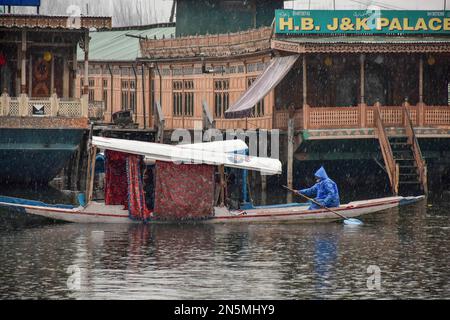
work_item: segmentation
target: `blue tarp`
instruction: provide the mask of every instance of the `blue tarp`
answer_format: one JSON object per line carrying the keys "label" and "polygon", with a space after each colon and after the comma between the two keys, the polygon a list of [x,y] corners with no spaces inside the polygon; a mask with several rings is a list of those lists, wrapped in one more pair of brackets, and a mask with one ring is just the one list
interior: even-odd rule
{"label": "blue tarp", "polygon": [[75,207],[71,205],[57,204],[53,205],[44,203],[44,202],[39,201],[16,198],[12,197],[0,196],[0,202],[12,204],[19,204],[23,205],[36,206],[52,208],[69,209],[74,209]]}
{"label": "blue tarp", "polygon": [[15,6],[40,6],[41,1],[39,0],[0,0],[0,5]]}

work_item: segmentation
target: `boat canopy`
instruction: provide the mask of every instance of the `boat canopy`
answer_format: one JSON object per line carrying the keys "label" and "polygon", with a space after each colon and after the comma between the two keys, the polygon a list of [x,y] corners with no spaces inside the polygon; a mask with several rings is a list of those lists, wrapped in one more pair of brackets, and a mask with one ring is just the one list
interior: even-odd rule
{"label": "boat canopy", "polygon": [[218,141],[211,142],[207,142],[190,144],[180,144],[176,146],[184,149],[205,150],[203,151],[221,152],[225,153],[236,152],[244,152],[248,150],[247,144],[243,140],[237,139],[232,140]]}
{"label": "boat canopy", "polygon": [[[99,137],[93,137],[92,144],[100,148],[126,153],[141,155],[147,159],[168,162],[177,162],[196,164],[223,165],[227,167],[250,170],[260,171],[265,174],[280,174],[282,171],[282,166],[280,160],[268,158],[248,156],[237,152],[242,150],[243,145],[247,147],[245,142],[237,142],[218,141],[210,143],[204,143],[203,148],[201,144],[181,145],[171,145],[147,142]],[[229,152],[222,152],[222,150],[232,150]]]}
{"label": "boat canopy", "polygon": [[225,113],[225,118],[239,118],[248,116],[254,106],[261,100],[277,85],[278,85],[295,64],[298,59],[299,55],[289,55],[291,56],[276,57],[271,60],[269,65],[259,77],[254,81],[250,87]]}

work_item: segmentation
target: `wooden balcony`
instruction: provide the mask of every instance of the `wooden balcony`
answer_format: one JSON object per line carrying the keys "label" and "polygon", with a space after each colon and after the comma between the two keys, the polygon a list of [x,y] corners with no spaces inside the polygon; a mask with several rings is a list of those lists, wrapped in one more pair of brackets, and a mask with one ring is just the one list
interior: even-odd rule
{"label": "wooden balcony", "polygon": [[47,117],[70,118],[88,118],[94,120],[102,120],[104,116],[104,101],[96,101],[88,102],[87,97],[66,99],[58,98],[56,94],[53,95],[47,98],[30,98],[26,95],[22,95],[18,97],[10,97],[8,94],[4,93],[0,96],[0,116],[7,117]]}
{"label": "wooden balcony", "polygon": [[[214,119],[216,128],[221,130],[234,129],[242,129],[246,130],[259,129],[265,129],[269,130],[272,129],[272,115],[268,115],[264,116],[234,119],[216,118]],[[191,130],[202,126],[203,119],[199,117],[166,117],[165,120],[165,130],[172,130],[180,128]]]}
{"label": "wooden balcony", "polygon": [[[375,107],[371,106],[360,105],[356,107],[313,107],[307,106],[295,113],[295,126],[296,130],[357,129],[364,128],[375,128],[374,111]],[[450,129],[450,106],[432,106],[421,105],[417,106],[380,106],[380,115],[383,122],[386,127],[404,127],[406,122],[404,108],[408,110],[413,127],[433,128]],[[276,112],[274,119],[274,128],[285,129],[287,128],[288,111]]]}

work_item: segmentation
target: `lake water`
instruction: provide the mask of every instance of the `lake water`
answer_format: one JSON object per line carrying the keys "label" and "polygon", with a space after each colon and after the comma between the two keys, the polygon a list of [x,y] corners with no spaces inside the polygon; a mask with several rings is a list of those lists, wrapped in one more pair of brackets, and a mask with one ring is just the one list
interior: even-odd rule
{"label": "lake water", "polygon": [[4,210],[0,211],[0,299],[39,299],[275,299],[428,298],[450,298],[450,195],[427,202],[363,217],[365,224],[361,227],[346,227],[342,223],[308,224],[173,225],[138,225],[128,226],[64,224],[17,216]]}

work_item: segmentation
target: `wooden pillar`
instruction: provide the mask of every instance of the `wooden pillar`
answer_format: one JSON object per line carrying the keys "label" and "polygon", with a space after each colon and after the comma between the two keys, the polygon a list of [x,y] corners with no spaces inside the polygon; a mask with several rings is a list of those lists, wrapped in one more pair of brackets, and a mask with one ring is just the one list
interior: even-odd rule
{"label": "wooden pillar", "polygon": [[225,205],[225,189],[226,185],[225,178],[225,172],[224,165],[219,165],[221,166],[218,166],[220,178],[220,200],[219,205],[220,207],[224,207]]}
{"label": "wooden pillar", "polygon": [[261,174],[261,203],[262,205],[266,205],[267,201],[267,175],[263,174]]}
{"label": "wooden pillar", "polygon": [[148,104],[148,126],[151,127],[152,127],[153,107],[154,102],[152,98],[152,93],[154,88],[152,88],[152,76],[153,70],[149,65],[148,67]]}
{"label": "wooden pillar", "polygon": [[76,91],[77,71],[78,67],[77,58],[77,45],[73,48],[72,57],[71,77],[70,79],[71,83],[70,84],[70,88],[69,97],[75,98],[78,94]]}
{"label": "wooden pillar", "polygon": [[70,75],[70,74],[67,57],[65,55],[63,58],[63,84],[62,97],[64,98],[68,98],[69,96],[69,87],[70,79],[69,81]]}
{"label": "wooden pillar", "polygon": [[423,96],[424,94],[424,65],[423,56],[420,56],[419,63],[419,103],[421,106],[424,102]]}
{"label": "wooden pillar", "polygon": [[303,94],[303,129],[307,129],[308,128],[309,116],[309,110],[307,102],[307,87],[308,89],[307,82],[307,66],[306,55],[303,55],[302,60],[302,74]]}
{"label": "wooden pillar", "polygon": [[302,79],[303,85],[303,106],[307,105],[307,66],[306,55],[303,55],[302,62],[303,80]]}
{"label": "wooden pillar", "polygon": [[88,94],[89,84],[89,32],[85,32],[84,41],[84,81],[83,94],[87,95]]}
{"label": "wooden pillar", "polygon": [[143,126],[145,130],[147,126],[146,118],[147,118],[146,96],[145,93],[146,86],[145,88],[145,71],[144,64],[141,64],[141,68],[142,86],[142,100],[143,118]]}
{"label": "wooden pillar", "polygon": [[360,56],[360,103],[361,105],[365,104],[365,56],[366,55],[362,54]]}
{"label": "wooden pillar", "polygon": [[54,92],[55,88],[54,81],[54,74],[55,62],[55,58],[53,54],[52,53],[51,61],[50,84],[50,97]]}
{"label": "wooden pillar", "polygon": [[26,94],[26,63],[27,43],[27,33],[26,31],[22,31],[21,42],[21,83],[20,90],[21,94]]}
{"label": "wooden pillar", "polygon": [[33,59],[31,55],[30,54],[28,65],[28,93],[29,97],[32,97],[32,93],[33,75]]}
{"label": "wooden pillar", "polygon": [[360,57],[360,101],[359,105],[360,115],[360,127],[364,129],[367,125],[366,107],[365,94],[365,54],[361,54]]}
{"label": "wooden pillar", "polygon": [[[287,143],[288,144],[287,149],[287,185],[289,188],[293,188],[293,167],[294,145],[294,118],[289,117],[288,122]],[[288,202],[292,202],[292,194],[290,191],[288,194]]]}

